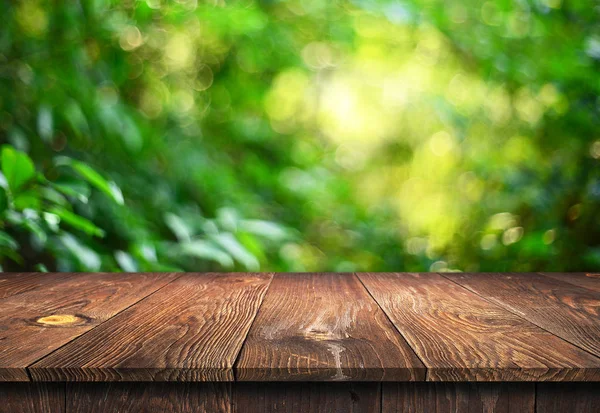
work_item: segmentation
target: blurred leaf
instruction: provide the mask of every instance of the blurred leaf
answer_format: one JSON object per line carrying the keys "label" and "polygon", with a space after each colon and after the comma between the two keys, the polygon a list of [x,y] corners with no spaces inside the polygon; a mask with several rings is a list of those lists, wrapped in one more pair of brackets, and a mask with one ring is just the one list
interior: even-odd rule
{"label": "blurred leaf", "polygon": [[121,250],[115,252],[114,256],[121,269],[126,272],[134,272],[138,271],[137,265],[135,261],[131,256],[131,255]]}
{"label": "blurred leaf", "polygon": [[30,190],[18,193],[14,199],[15,210],[23,210],[28,208],[36,210],[40,209],[41,204],[39,196],[39,192],[35,190]]}
{"label": "blurred leaf", "polygon": [[43,247],[47,240],[47,235],[40,225],[36,221],[32,220],[25,220],[24,226],[27,230],[33,234],[36,240],[34,245],[39,249],[43,248]]}
{"label": "blurred leaf", "polygon": [[46,212],[44,212],[43,215],[44,220],[50,229],[54,232],[58,232],[59,230],[60,217],[57,215],[52,213]]}
{"label": "blurred leaf", "polygon": [[2,247],[6,247],[15,250],[19,248],[19,246],[17,242],[8,234],[2,231],[0,231],[0,246]]}
{"label": "blurred leaf", "polygon": [[222,233],[212,236],[212,239],[246,268],[251,271],[258,271],[260,267],[258,260],[239,243],[231,233]]}
{"label": "blurred leaf", "polygon": [[84,163],[65,157],[59,157],[55,159],[55,164],[61,166],[65,165],[69,166],[73,169],[83,178],[93,186],[107,195],[119,205],[123,205],[124,201],[122,193],[119,187],[113,181],[108,181],[93,169]]}
{"label": "blurred leaf", "polygon": [[77,199],[85,204],[87,204],[89,198],[91,193],[90,187],[84,182],[63,180],[59,182],[53,182],[52,186],[64,194],[72,197]]}
{"label": "blurred leaf", "polygon": [[7,195],[4,189],[5,188],[0,187],[0,214],[2,214],[8,207],[8,200]]}
{"label": "blurred leaf", "polygon": [[277,241],[283,240],[288,237],[287,231],[281,226],[275,223],[267,221],[259,220],[243,220],[239,222],[239,229],[247,232]]}
{"label": "blurred leaf", "polygon": [[43,264],[39,263],[38,265],[37,263],[35,267],[36,271],[47,273],[45,272],[49,272],[48,268]]}
{"label": "blurred leaf", "polygon": [[70,204],[65,197],[60,193],[51,187],[43,187],[39,188],[39,192],[42,198],[52,203],[66,207]]}
{"label": "blurred leaf", "polygon": [[27,154],[16,150],[10,146],[4,145],[1,152],[2,171],[12,191],[17,191],[21,186],[34,177],[35,173],[35,168],[33,163]]}
{"label": "blurred leaf", "polygon": [[86,271],[99,271],[101,264],[100,258],[96,252],[82,244],[71,234],[64,234],[60,239],[69,252],[75,257]]}
{"label": "blurred leaf", "polygon": [[83,182],[66,180],[61,180],[63,181],[52,183],[53,187],[64,194],[75,198],[83,203],[87,203],[91,193],[91,189],[87,184]]}
{"label": "blurred leaf", "polygon": [[64,109],[64,115],[72,129],[78,136],[86,134],[89,134],[89,126],[85,116],[79,104],[74,100],[69,100],[69,102],[65,105]]}
{"label": "blurred leaf", "polygon": [[2,172],[0,172],[0,187],[5,189],[9,189],[8,180],[7,182],[6,178]]}
{"label": "blurred leaf", "polygon": [[178,216],[174,214],[170,213],[166,213],[164,216],[165,223],[171,230],[175,235],[180,242],[190,242],[192,234],[191,230],[185,222]]}
{"label": "blurred leaf", "polygon": [[96,226],[90,221],[82,217],[62,208],[58,207],[53,207],[47,212],[49,212],[57,216],[64,222],[71,226],[84,232],[91,235],[102,237],[104,236],[104,231]]}
{"label": "blurred leaf", "polygon": [[200,240],[196,240],[183,243],[180,246],[182,254],[205,259],[217,262],[224,267],[229,268],[233,267],[233,261],[229,255],[214,245],[206,241]]}
{"label": "blurred leaf", "polygon": [[217,213],[217,220],[219,223],[220,227],[226,230],[231,232],[235,232],[237,228],[237,224],[239,219],[237,212],[232,208],[226,207],[218,210]]}
{"label": "blurred leaf", "polygon": [[53,123],[52,112],[50,108],[43,104],[40,108],[38,113],[37,124],[38,133],[44,141],[48,142],[52,139],[53,133]]}

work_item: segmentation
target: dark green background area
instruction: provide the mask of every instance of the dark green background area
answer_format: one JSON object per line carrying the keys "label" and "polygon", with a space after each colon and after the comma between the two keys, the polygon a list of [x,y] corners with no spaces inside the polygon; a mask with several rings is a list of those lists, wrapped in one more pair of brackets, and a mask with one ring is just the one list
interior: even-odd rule
{"label": "dark green background area", "polygon": [[308,0],[288,1],[51,1],[25,0],[0,4],[0,139],[2,143],[0,189],[0,263],[3,270],[116,271],[226,270],[323,271],[472,271],[599,270],[600,259],[600,7],[595,2],[558,0],[490,1],[455,0],[357,1]]}

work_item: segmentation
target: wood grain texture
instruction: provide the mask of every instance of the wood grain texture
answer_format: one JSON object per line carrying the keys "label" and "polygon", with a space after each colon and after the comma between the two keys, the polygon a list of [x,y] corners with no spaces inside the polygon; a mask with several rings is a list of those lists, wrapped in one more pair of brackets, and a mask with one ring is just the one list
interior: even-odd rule
{"label": "wood grain texture", "polygon": [[360,382],[352,383],[321,383],[299,382],[292,383],[255,382],[251,383],[235,383],[233,391],[233,413],[240,413],[377,413],[381,413],[381,405],[380,384]]}
{"label": "wood grain texture", "polygon": [[77,275],[72,273],[0,273],[0,299],[6,298],[15,295],[42,288],[48,285],[54,285]]}
{"label": "wood grain texture", "polygon": [[0,413],[64,413],[65,409],[65,383],[0,383]]}
{"label": "wood grain texture", "polygon": [[541,273],[542,275],[561,281],[567,282],[596,292],[600,292],[600,273]]}
{"label": "wood grain texture", "polygon": [[114,381],[229,381],[234,380],[232,367],[272,277],[272,274],[197,274],[189,273],[175,281],[147,299],[130,308],[79,339],[68,344],[29,368],[33,380]]}
{"label": "wood grain texture", "polygon": [[364,273],[359,277],[427,367],[427,381],[527,381],[600,380],[600,359],[570,344],[506,310],[483,299],[475,294],[437,274],[389,273]]}
{"label": "wood grain texture", "polygon": [[94,274],[79,274],[67,280],[47,285],[43,288],[25,292],[0,300],[0,381],[29,381],[26,371],[27,366],[106,320],[160,288],[175,278],[175,274],[143,273],[131,274],[98,273]]}
{"label": "wood grain texture", "polygon": [[448,278],[525,319],[595,355],[600,357],[600,293],[562,281],[538,274],[508,273],[480,274],[455,273],[446,275]]}
{"label": "wood grain texture", "polygon": [[567,412],[580,413],[598,413],[600,410],[600,383],[540,383],[536,385],[536,413],[563,413]]}
{"label": "wood grain texture", "polygon": [[229,383],[164,383],[67,383],[67,398],[66,413],[176,413],[231,413],[231,389]]}
{"label": "wood grain texture", "polygon": [[422,364],[353,274],[314,273],[276,275],[245,343],[236,366],[236,377],[241,381],[307,381],[314,380],[327,381],[350,380],[421,380],[425,377]]}
{"label": "wood grain texture", "polygon": [[457,412],[466,413],[535,413],[535,383],[382,383],[382,413],[453,413]]}

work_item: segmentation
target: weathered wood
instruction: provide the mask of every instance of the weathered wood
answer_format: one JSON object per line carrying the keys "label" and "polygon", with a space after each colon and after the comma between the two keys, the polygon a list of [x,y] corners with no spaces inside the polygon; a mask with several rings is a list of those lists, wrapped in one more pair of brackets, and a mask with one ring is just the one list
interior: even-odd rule
{"label": "weathered wood", "polygon": [[229,383],[164,383],[68,383],[67,388],[67,398],[66,413],[106,413],[110,412],[143,413],[154,412],[159,413],[231,413],[231,389]]}
{"label": "weathered wood", "polygon": [[302,382],[290,383],[255,382],[251,383],[235,383],[233,391],[233,413],[321,413],[325,412],[338,413],[381,413],[381,405],[380,384],[376,383],[357,382],[337,383],[318,383]]}
{"label": "weathered wood", "polygon": [[383,273],[365,273],[358,276],[427,367],[427,381],[529,381],[600,380],[600,359],[574,346],[504,309],[485,300],[477,295],[437,274]]}
{"label": "weathered wood", "polygon": [[600,383],[540,383],[536,385],[536,413],[598,413],[600,410]]}
{"label": "weathered wood", "polygon": [[77,275],[72,273],[0,273],[0,299],[6,298],[15,295],[42,288],[49,285],[54,285]]}
{"label": "weathered wood", "polygon": [[31,366],[30,370],[33,380],[114,381],[233,381],[233,364],[259,307],[271,279],[271,274],[233,274],[187,274],[167,286],[160,291]]}
{"label": "weathered wood", "polygon": [[64,413],[65,409],[65,383],[0,383],[0,413]]}
{"label": "weathered wood", "polygon": [[446,275],[448,278],[525,319],[595,355],[600,357],[600,293],[562,281],[538,274],[508,273],[482,274],[455,273]]}
{"label": "weathered wood", "polygon": [[390,380],[423,380],[425,368],[354,275],[325,273],[319,274],[297,274],[277,274],[273,281],[241,352],[236,367],[236,377],[241,381],[258,381],[279,380],[283,381]]}
{"label": "weathered wood", "polygon": [[600,292],[600,273],[540,273],[545,276],[561,281],[567,282],[596,292]]}
{"label": "weathered wood", "polygon": [[382,389],[382,413],[441,413],[470,412],[493,413],[535,413],[535,383],[384,383]]}
{"label": "weathered wood", "polygon": [[48,284],[42,289],[36,289],[0,300],[0,342],[2,346],[0,352],[0,381],[29,381],[26,371],[27,366],[106,320],[155,291],[174,279],[174,274],[139,273],[135,274],[113,274],[82,274],[54,284]]}

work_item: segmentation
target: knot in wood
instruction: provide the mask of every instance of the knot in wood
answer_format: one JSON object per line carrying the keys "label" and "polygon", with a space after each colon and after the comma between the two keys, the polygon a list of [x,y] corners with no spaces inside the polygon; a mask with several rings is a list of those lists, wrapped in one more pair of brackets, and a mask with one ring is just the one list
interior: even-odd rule
{"label": "knot in wood", "polygon": [[75,315],[65,314],[57,314],[53,315],[41,317],[36,320],[37,323],[42,324],[56,326],[67,325],[77,323],[83,321],[81,318]]}

